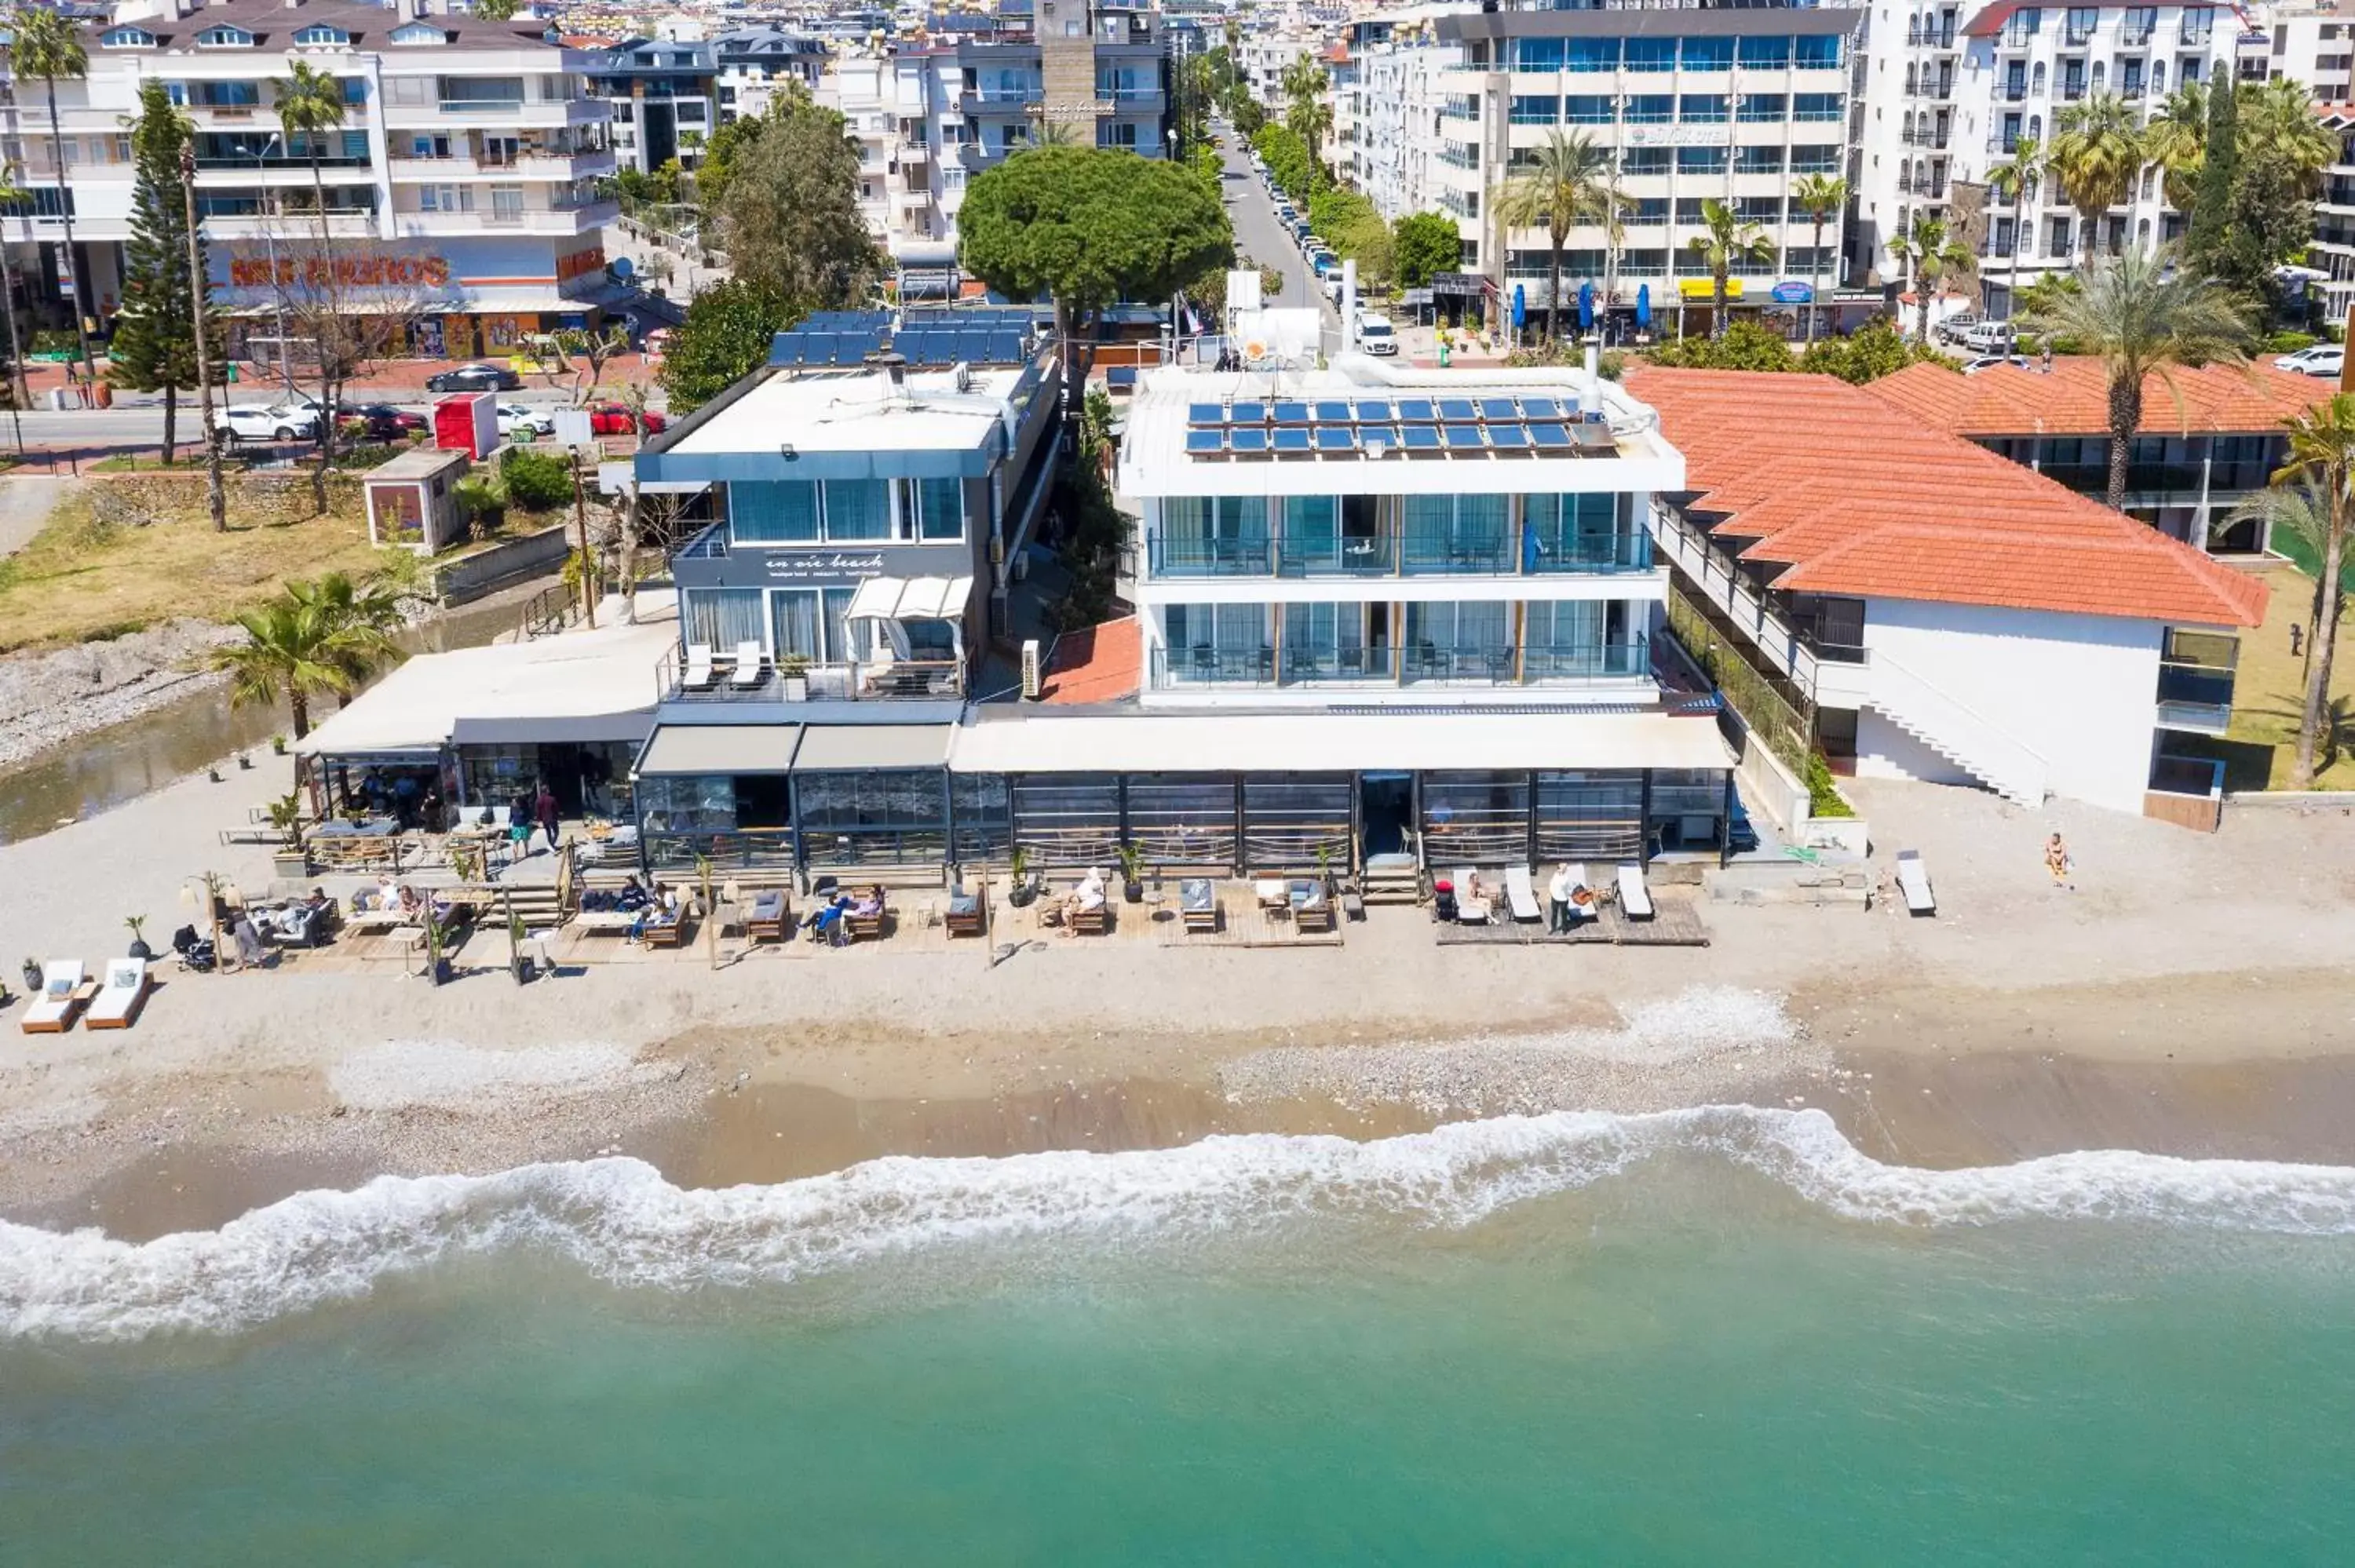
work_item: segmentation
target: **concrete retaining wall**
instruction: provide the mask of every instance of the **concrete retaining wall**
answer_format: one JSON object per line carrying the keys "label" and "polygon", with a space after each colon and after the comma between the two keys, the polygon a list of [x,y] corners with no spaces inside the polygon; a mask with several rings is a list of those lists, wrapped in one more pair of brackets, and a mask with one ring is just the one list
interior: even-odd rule
{"label": "concrete retaining wall", "polygon": [[464,604],[525,578],[559,572],[570,546],[567,527],[559,524],[437,566],[434,573],[441,600],[446,606]]}

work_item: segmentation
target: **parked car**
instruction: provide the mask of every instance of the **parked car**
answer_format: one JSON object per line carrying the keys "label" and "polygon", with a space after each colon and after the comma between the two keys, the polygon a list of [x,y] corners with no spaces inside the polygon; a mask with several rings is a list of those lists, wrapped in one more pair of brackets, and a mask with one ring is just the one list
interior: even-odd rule
{"label": "parked car", "polygon": [[[626,406],[618,402],[606,402],[590,406],[587,410],[591,418],[592,434],[629,434],[633,429],[632,416]],[[640,416],[647,434],[658,433],[665,429],[667,422],[663,415],[650,410]]]}
{"label": "parked car", "polygon": [[2275,368],[2314,376],[2336,378],[2340,376],[2343,365],[2344,349],[2342,344],[2324,343],[2278,357],[2272,362]]}
{"label": "parked car", "polygon": [[496,406],[496,412],[498,431],[503,438],[513,440],[530,440],[553,434],[555,425],[554,415],[549,410],[514,403],[503,403]]}
{"label": "parked car", "polygon": [[2012,351],[2015,340],[2014,328],[2010,323],[1980,321],[1965,329],[1959,341],[1964,348],[1976,355],[2006,355]]}
{"label": "parked car", "polygon": [[2000,366],[2009,366],[2024,369],[2030,368],[2030,362],[2025,355],[1998,354],[1977,356],[1964,363],[1960,367],[1961,374],[1968,375]]}
{"label": "parked car", "polygon": [[509,390],[521,389],[521,377],[509,367],[487,364],[474,364],[435,375],[425,383],[429,391],[442,393]]}
{"label": "parked car", "polygon": [[1340,261],[1329,251],[1315,253],[1311,260],[1311,266],[1316,276],[1321,279],[1329,273],[1337,275],[1340,270]]}
{"label": "parked car", "polygon": [[1398,355],[1399,341],[1391,323],[1380,313],[1361,313],[1359,321],[1359,341],[1362,351],[1371,355],[1389,356]]}
{"label": "parked car", "polygon": [[368,404],[345,408],[340,416],[345,428],[356,429],[364,439],[372,441],[395,441],[404,439],[410,431],[428,429],[428,421],[421,415],[387,404]]}
{"label": "parked car", "polygon": [[215,425],[232,444],[251,440],[282,442],[311,439],[317,430],[316,417],[309,411],[286,405],[232,405],[215,413]]}
{"label": "parked car", "polygon": [[1945,317],[1934,325],[1933,336],[1939,341],[1950,344],[1957,344],[1962,342],[1968,329],[1980,323],[1983,318],[1978,312],[1965,310]]}

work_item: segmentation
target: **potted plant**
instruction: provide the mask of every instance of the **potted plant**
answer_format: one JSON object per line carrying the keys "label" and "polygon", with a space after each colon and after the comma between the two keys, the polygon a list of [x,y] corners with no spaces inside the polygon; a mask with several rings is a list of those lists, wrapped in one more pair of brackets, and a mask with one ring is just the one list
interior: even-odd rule
{"label": "potted plant", "polygon": [[282,733],[272,736],[272,745],[273,755],[282,756],[286,755],[287,746],[286,736]]}
{"label": "potted plant", "polygon": [[155,956],[151,948],[143,939],[143,928],[145,916],[139,915],[125,916],[123,923],[132,934],[132,939],[126,950],[128,957],[144,960],[152,959]]}
{"label": "potted plant", "polygon": [[309,875],[309,863],[301,832],[301,798],[299,792],[291,792],[270,802],[268,809],[271,823],[282,838],[272,855],[273,875],[283,878],[300,879]]}
{"label": "potted plant", "polygon": [[783,681],[786,700],[799,702],[808,700],[808,661],[801,654],[788,654],[779,662],[779,672]]}
{"label": "potted plant", "polygon": [[1116,851],[1123,879],[1124,900],[1131,905],[1142,903],[1144,893],[1141,873],[1143,860],[1142,853],[1134,843],[1123,842]]}
{"label": "potted plant", "polygon": [[20,970],[27,994],[37,997],[41,994],[43,988],[43,971],[38,960],[28,957],[23,960]]}
{"label": "potted plant", "polygon": [[1014,907],[1026,907],[1037,897],[1038,888],[1029,868],[1028,855],[1026,849],[1018,846],[1013,852],[1010,863],[1008,902]]}

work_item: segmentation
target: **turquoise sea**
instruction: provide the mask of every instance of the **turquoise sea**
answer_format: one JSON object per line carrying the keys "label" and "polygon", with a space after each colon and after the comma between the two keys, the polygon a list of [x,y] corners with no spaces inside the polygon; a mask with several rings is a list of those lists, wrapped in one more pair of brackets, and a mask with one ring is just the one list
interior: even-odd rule
{"label": "turquoise sea", "polygon": [[1988,1171],[1906,1172],[1863,1160],[1816,1114],[1721,1110],[1654,1118],[1559,1117],[1473,1124],[1376,1144],[1246,1137],[1147,1154],[880,1162],[786,1187],[681,1193],[636,1161],[613,1160],[303,1196],[210,1234],[133,1245],[0,1225],[0,1561],[9,1564],[937,1563],[2345,1563],[2355,1527],[2355,1171],[2087,1154]]}

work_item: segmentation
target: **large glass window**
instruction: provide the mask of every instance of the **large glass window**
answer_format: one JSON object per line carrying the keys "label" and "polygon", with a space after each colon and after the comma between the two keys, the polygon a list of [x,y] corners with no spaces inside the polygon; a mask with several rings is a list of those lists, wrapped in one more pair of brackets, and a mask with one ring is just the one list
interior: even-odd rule
{"label": "large glass window", "polygon": [[1744,94],[1740,101],[1739,118],[1744,123],[1781,122],[1785,118],[1787,101],[1785,94]]}
{"label": "large glass window", "polygon": [[890,537],[890,512],[884,482],[875,480],[827,481],[825,484],[825,521],[827,539],[838,541],[882,540]]}
{"label": "large glass window", "polygon": [[773,653],[779,661],[796,657],[809,663],[843,663],[861,656],[846,617],[856,590],[848,587],[819,589],[790,589],[773,592]]}
{"label": "large glass window", "polygon": [[815,542],[821,537],[815,486],[808,482],[736,482],[728,486],[731,536],[737,541],[755,543],[787,543]]}
{"label": "large glass window", "polygon": [[1550,125],[1558,122],[1560,118],[1560,100],[1552,96],[1515,95],[1511,100],[1508,117],[1511,123],[1528,125]]}
{"label": "large glass window", "polygon": [[1630,124],[1667,123],[1673,118],[1675,98],[1668,94],[1639,94],[1627,97],[1625,109],[1625,122]]}
{"label": "large glass window", "polygon": [[650,833],[732,832],[737,826],[734,779],[725,775],[643,777],[636,781],[635,795],[643,828]]}
{"label": "large glass window", "polygon": [[1606,72],[1616,69],[1620,53],[1620,40],[1614,38],[1573,38],[1566,40],[1565,69],[1574,72]]}
{"label": "large glass window", "polygon": [[1625,47],[1625,68],[1632,72],[1671,72],[1676,67],[1677,39],[1671,38],[1628,38]]}
{"label": "large glass window", "polygon": [[1711,71],[1731,69],[1734,54],[1734,40],[1729,37],[1688,37],[1682,40],[1682,65],[1687,71]]}
{"label": "large glass window", "polygon": [[1288,497],[1283,501],[1284,550],[1285,558],[1323,563],[1337,563],[1340,550],[1339,502],[1332,496]]}
{"label": "large glass window", "polygon": [[1727,98],[1721,94],[1685,94],[1680,100],[1679,121],[1688,123],[1721,123],[1727,120]]}
{"label": "large glass window", "polygon": [[1565,100],[1565,120],[1572,124],[1609,124],[1614,117],[1614,99],[1608,95],[1585,95],[1572,94]]}
{"label": "large glass window", "polygon": [[904,532],[927,542],[954,542],[963,537],[963,500],[961,481],[952,478],[902,481],[901,504]]}
{"label": "large glass window", "polygon": [[1173,497],[1163,501],[1160,558],[1154,569],[1163,572],[1191,575],[1257,574],[1268,571],[1269,537],[1264,497]]}
{"label": "large glass window", "polygon": [[1727,169],[1728,149],[1721,146],[1703,146],[1700,147],[1681,147],[1677,150],[1677,169],[1679,174],[1721,174]]}
{"label": "large glass window", "polygon": [[1804,122],[1836,122],[1841,116],[1841,99],[1838,93],[1802,93],[1795,96],[1793,119]]}
{"label": "large glass window", "polygon": [[1563,68],[1563,44],[1561,39],[1523,38],[1514,41],[1514,69],[1524,71],[1558,71]]}
{"label": "large glass window", "polygon": [[1839,35],[1801,36],[1796,39],[1795,61],[1798,67],[1804,69],[1838,68],[1841,63],[1843,40]]}
{"label": "large glass window", "polygon": [[1404,500],[1404,567],[1409,572],[1501,573],[1513,569],[1507,542],[1508,498],[1499,494],[1412,495]]}
{"label": "large glass window", "polygon": [[756,588],[685,589],[683,617],[687,645],[704,647],[725,654],[744,641],[761,642],[762,590]]}
{"label": "large glass window", "polygon": [[1371,667],[1368,664],[1364,636],[1364,606],[1355,603],[1295,603],[1285,606],[1284,629],[1284,674],[1286,680],[1331,680],[1388,675],[1387,658],[1379,658]]}
{"label": "large glass window", "polygon": [[1267,606],[1256,604],[1181,604],[1166,607],[1168,677],[1178,682],[1260,683],[1273,678]]}
{"label": "large glass window", "polygon": [[1781,68],[1788,65],[1791,58],[1791,38],[1786,36],[1745,36],[1739,39],[1738,56],[1741,65],[1750,68]]}

